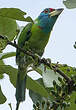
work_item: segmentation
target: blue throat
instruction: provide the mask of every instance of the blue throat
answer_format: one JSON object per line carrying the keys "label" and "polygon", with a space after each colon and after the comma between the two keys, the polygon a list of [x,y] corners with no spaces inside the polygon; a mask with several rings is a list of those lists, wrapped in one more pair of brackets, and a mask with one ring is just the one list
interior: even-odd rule
{"label": "blue throat", "polygon": [[43,32],[48,33],[50,33],[56,21],[57,17],[51,17],[47,14],[43,13],[41,13],[37,20],[38,20],[38,24],[37,25],[42,28]]}

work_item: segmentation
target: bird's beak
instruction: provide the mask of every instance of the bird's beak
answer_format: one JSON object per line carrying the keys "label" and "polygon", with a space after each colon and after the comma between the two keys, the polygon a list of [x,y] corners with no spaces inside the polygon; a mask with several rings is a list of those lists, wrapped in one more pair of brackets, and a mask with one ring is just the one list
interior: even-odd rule
{"label": "bird's beak", "polygon": [[60,15],[61,13],[64,9],[62,8],[58,9],[56,9],[50,13],[50,16]]}

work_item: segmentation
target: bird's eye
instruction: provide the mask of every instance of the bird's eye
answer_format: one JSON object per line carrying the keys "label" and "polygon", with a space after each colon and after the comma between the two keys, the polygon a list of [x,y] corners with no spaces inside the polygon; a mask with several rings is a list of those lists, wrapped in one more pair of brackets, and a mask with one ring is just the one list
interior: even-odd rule
{"label": "bird's eye", "polygon": [[44,13],[48,13],[48,10],[45,10]]}

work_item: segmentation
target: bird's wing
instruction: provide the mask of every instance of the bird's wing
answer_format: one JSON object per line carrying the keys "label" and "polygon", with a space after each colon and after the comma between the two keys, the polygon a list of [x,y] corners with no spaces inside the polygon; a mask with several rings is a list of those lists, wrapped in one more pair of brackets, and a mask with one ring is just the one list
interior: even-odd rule
{"label": "bird's wing", "polygon": [[[22,48],[24,47],[26,41],[28,41],[31,36],[31,29],[33,24],[31,23],[30,23],[26,25],[23,29],[19,37],[18,42],[18,46]],[[18,61],[20,54],[20,50],[18,48],[16,51],[16,63]]]}

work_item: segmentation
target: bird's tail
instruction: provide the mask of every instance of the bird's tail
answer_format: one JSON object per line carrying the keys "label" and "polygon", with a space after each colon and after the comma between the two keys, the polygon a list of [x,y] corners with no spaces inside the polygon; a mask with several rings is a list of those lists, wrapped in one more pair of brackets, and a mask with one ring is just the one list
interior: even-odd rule
{"label": "bird's tail", "polygon": [[[23,74],[24,71],[23,70],[21,71],[19,67],[18,72],[16,86],[16,97],[17,103],[16,110],[18,110],[18,107],[20,103],[21,102],[25,100],[25,93],[26,85],[26,81],[27,75],[25,76],[24,72]],[[24,78],[23,76],[24,74]],[[22,77],[23,77],[23,78],[22,79]]]}

